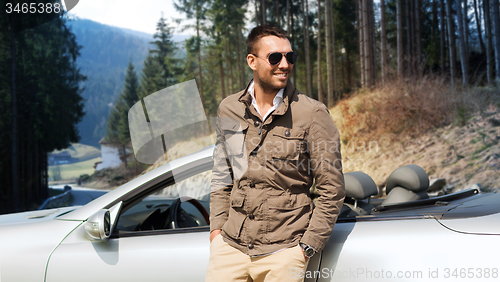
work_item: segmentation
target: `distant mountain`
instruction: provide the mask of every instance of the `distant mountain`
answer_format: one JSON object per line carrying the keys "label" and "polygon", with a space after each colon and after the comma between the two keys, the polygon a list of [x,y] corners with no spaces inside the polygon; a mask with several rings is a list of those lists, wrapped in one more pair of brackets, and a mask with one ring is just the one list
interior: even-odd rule
{"label": "distant mountain", "polygon": [[[77,60],[77,64],[83,75],[87,76],[87,80],[81,84],[85,89],[82,94],[85,101],[85,109],[86,114],[78,127],[81,138],[80,143],[99,147],[98,142],[104,135],[109,111],[115,100],[122,90],[126,68],[131,59],[140,78],[143,62],[152,46],[148,43],[152,41],[154,35],[128,29],[105,25],[90,20],[78,18],[67,22],[71,27],[79,45],[84,46],[80,51],[81,55]],[[174,35],[173,40],[177,42],[183,41],[190,36],[182,35]]]}

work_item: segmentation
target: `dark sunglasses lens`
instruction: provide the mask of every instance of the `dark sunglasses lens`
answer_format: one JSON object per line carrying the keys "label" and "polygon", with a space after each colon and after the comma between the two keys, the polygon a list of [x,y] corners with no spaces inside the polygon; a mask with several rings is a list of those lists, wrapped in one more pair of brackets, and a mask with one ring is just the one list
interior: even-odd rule
{"label": "dark sunglasses lens", "polygon": [[269,56],[269,62],[271,65],[275,65],[279,63],[282,59],[282,54],[280,53],[271,53]]}
{"label": "dark sunglasses lens", "polygon": [[293,52],[290,52],[286,53],[286,58],[288,62],[288,63],[293,64],[297,61],[298,56],[297,53]]}

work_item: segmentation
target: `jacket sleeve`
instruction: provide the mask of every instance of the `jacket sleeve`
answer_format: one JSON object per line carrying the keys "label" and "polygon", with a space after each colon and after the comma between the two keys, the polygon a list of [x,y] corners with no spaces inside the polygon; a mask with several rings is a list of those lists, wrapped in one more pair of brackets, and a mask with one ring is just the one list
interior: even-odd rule
{"label": "jacket sleeve", "polygon": [[313,247],[317,252],[321,251],[330,237],[335,223],[342,207],[345,195],[344,179],[342,169],[339,132],[325,105],[321,103],[316,106],[312,115],[312,123],[309,132],[309,144],[311,168],[319,196],[312,214],[309,225],[301,240],[301,242]]}
{"label": "jacket sleeve", "polygon": [[227,220],[230,206],[230,196],[233,185],[233,176],[228,157],[224,135],[221,127],[220,108],[216,122],[216,142],[213,156],[214,164],[212,171],[211,191],[210,198],[210,233],[214,230],[221,229],[224,224]]}

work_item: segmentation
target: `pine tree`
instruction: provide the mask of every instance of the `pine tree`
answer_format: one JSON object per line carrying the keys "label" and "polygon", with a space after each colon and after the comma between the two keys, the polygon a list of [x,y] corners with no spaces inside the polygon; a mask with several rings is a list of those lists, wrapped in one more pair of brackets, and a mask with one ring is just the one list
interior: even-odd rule
{"label": "pine tree", "polygon": [[138,78],[132,63],[130,60],[126,73],[124,87],[119,97],[116,99],[114,107],[111,111],[108,120],[106,134],[106,140],[112,145],[118,148],[121,160],[127,168],[128,150],[131,141],[128,117],[128,112],[133,105],[139,101],[139,94],[141,91],[139,87]]}
{"label": "pine tree", "polygon": [[[335,95],[338,91],[337,74],[337,63],[336,65],[337,58],[336,53],[337,55],[337,51],[335,32],[335,15],[333,7],[333,1],[330,5],[330,12],[331,16],[330,18],[331,30],[332,36],[331,34],[332,44],[332,52],[333,58],[332,62],[333,76],[333,91],[332,96],[333,94],[332,100],[340,98]],[[329,0],[327,1],[331,1],[333,0]]]}
{"label": "pine tree", "polygon": [[493,24],[493,32],[494,36],[493,47],[495,51],[495,73],[496,83],[500,84],[500,4],[498,0],[491,0],[493,4],[491,7],[492,11],[493,19],[492,26]]}
{"label": "pine tree", "polygon": [[[343,91],[350,91],[354,85],[353,84],[353,74],[357,73],[356,66],[353,59],[353,54],[356,54],[360,44],[357,39],[358,32],[356,26],[357,19],[356,6],[356,1],[351,1],[335,0],[333,4],[333,8],[335,23],[335,34],[336,44],[339,48],[338,57],[336,58],[342,62],[338,65],[340,70],[339,75],[341,78]],[[336,85],[340,88],[340,82]],[[341,94],[339,91],[339,93],[338,98]]]}
{"label": "pine tree", "polygon": [[173,32],[173,28],[170,28],[162,14],[162,16],[157,24],[156,33],[152,36],[155,40],[151,43],[157,48],[150,50],[150,53],[154,54],[156,59],[160,66],[162,70],[161,74],[163,81],[163,88],[167,87],[175,83],[176,79],[175,77],[178,71],[177,66],[177,61],[175,57],[176,46],[172,40]]}
{"label": "pine tree", "polygon": [[441,74],[443,77],[445,73],[446,63],[446,40],[445,42],[446,37],[446,33],[445,14],[445,9],[444,0],[439,0],[440,2],[440,12],[439,10],[440,18],[440,55],[441,65],[440,63],[441,69]]}
{"label": "pine tree", "polygon": [[119,144],[119,132],[118,127],[120,123],[121,116],[120,113],[120,109],[123,108],[121,96],[119,96],[115,101],[113,107],[112,107],[108,116],[105,139],[108,143],[113,144]]}
{"label": "pine tree", "polygon": [[322,37],[321,35],[322,31],[322,27],[321,4],[321,0],[317,0],[318,10],[318,33],[317,37],[318,43],[317,41],[318,47],[317,52],[318,84],[318,100],[319,102],[323,102],[323,97],[322,76]]}
{"label": "pine tree", "polygon": [[301,0],[302,10],[304,11],[303,20],[303,30],[305,55],[306,67],[306,76],[307,90],[307,94],[308,96],[312,96],[312,84],[310,57],[310,51],[309,44],[310,46],[309,37],[309,21],[308,4],[307,0],[305,0],[306,3],[304,4],[304,0]]}
{"label": "pine tree", "polygon": [[449,57],[450,63],[450,81],[452,85],[454,85],[456,69],[456,49],[455,34],[454,23],[452,14],[453,14],[451,3],[452,0],[447,0],[446,3],[446,12],[447,22],[449,42],[449,47],[450,53]]}
{"label": "pine tree", "polygon": [[466,34],[464,28],[463,22],[462,7],[462,0],[458,0],[456,1],[457,7],[457,17],[458,27],[459,41],[461,61],[462,73],[463,79],[463,83],[464,85],[468,85],[468,58],[466,44]]}
{"label": "pine tree", "polygon": [[267,13],[266,4],[266,0],[261,0],[261,6],[262,20],[262,24],[266,25],[267,23]]}
{"label": "pine tree", "polygon": [[479,41],[480,43],[481,53],[486,53],[486,50],[485,45],[483,39],[481,28],[481,20],[479,17],[480,12],[479,12],[477,0],[474,0],[474,11],[476,26],[478,34]]}
{"label": "pine tree", "polygon": [[330,4],[331,0],[325,0],[326,4],[325,5],[325,23],[326,29],[325,33],[326,47],[326,53],[327,75],[327,99],[325,104],[329,107],[333,106],[333,90],[334,92],[333,83],[333,72],[332,53],[332,49],[331,42],[332,44],[331,35],[332,35],[331,30],[331,20],[330,22],[331,13]]}
{"label": "pine tree", "polygon": [[382,79],[382,83],[385,84],[388,80],[388,76],[387,78],[388,73],[387,56],[387,38],[386,29],[385,8],[385,0],[381,0],[380,2],[381,22],[381,51],[382,55],[381,57]]}
{"label": "pine tree", "polygon": [[398,76],[400,80],[403,78],[404,74],[404,70],[403,59],[404,55],[403,46],[403,13],[402,0],[397,0],[397,58],[398,72]]}
{"label": "pine tree", "polygon": [[[77,44],[75,36],[66,25],[66,18],[63,14],[48,23],[43,15],[31,15],[28,21],[20,22],[14,17],[0,17],[0,22],[4,28],[0,32],[0,56],[0,149],[0,181],[4,184],[0,188],[0,213],[27,210],[46,199],[48,194],[48,169],[47,152],[68,147],[71,142],[78,142],[79,136],[76,125],[84,116],[80,85],[85,79],[76,66],[76,61],[81,47]],[[33,27],[20,32],[14,30],[23,26]],[[11,148],[15,149],[17,154],[11,154]]]}
{"label": "pine tree", "polygon": [[188,19],[195,19],[195,23],[194,26],[185,26],[190,28],[194,28],[196,32],[196,36],[190,41],[191,47],[195,48],[197,60],[197,67],[198,77],[200,96],[203,106],[205,106],[204,92],[203,87],[203,75],[201,59],[201,43],[202,39],[200,33],[203,28],[206,17],[207,6],[208,0],[176,0],[179,2],[174,2],[174,5],[177,11],[185,13]]}
{"label": "pine tree", "polygon": [[361,29],[360,38],[362,38],[360,45],[360,56],[365,58],[361,60],[363,65],[364,64],[361,68],[364,73],[362,76],[363,85],[367,87],[371,87],[375,84],[375,80],[376,76],[375,71],[374,36],[374,25],[373,4],[372,0],[360,0],[359,6],[360,10],[359,14],[360,20]]}
{"label": "pine tree", "polygon": [[120,122],[118,128],[119,133],[118,138],[121,144],[129,145],[127,144],[131,141],[130,134],[128,119],[128,112],[133,105],[140,99],[138,94],[140,91],[137,74],[133,65],[130,60],[125,77],[124,88],[121,94],[122,107],[120,110]]}
{"label": "pine tree", "polygon": [[422,55],[422,47],[421,26],[421,1],[415,0],[415,11],[414,15],[415,19],[414,21],[415,27],[414,33],[415,37],[415,44],[416,48],[415,55],[415,61],[416,67],[415,69],[416,73],[419,77],[423,74]]}
{"label": "pine tree", "polygon": [[413,15],[413,0],[406,0],[406,23],[407,55],[407,68],[408,76],[410,79],[413,75],[415,68],[414,52],[413,52],[415,44],[414,39],[414,35],[413,28],[414,30]]}
{"label": "pine tree", "polygon": [[143,66],[142,73],[140,81],[140,91],[137,96],[141,99],[162,89],[163,87],[163,81],[161,76],[162,70],[160,65],[156,59],[150,54],[149,54],[144,61]]}
{"label": "pine tree", "polygon": [[485,24],[486,44],[487,66],[487,77],[488,83],[492,83],[494,79],[493,75],[494,65],[494,55],[493,42],[492,23],[490,13],[490,4],[489,0],[483,0],[483,4]]}

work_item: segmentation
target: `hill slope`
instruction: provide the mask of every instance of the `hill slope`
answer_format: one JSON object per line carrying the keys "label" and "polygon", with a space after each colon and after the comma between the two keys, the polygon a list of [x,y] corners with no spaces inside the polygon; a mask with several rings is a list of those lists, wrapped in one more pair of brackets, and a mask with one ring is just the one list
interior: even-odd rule
{"label": "hill slope", "polygon": [[449,185],[450,190],[462,190],[478,182],[486,190],[500,189],[500,143],[500,93],[499,89],[474,87],[467,88],[451,87],[445,84],[439,79],[427,79],[413,84],[394,84],[367,92],[363,91],[341,102],[330,111],[341,133],[342,145],[343,172],[362,171],[371,176],[379,187],[384,187],[390,173],[399,167],[408,164],[420,165],[428,174],[431,179],[444,178]]}
{"label": "hill slope", "polygon": [[140,72],[144,58],[148,55],[150,39],[145,35],[132,34],[128,31],[84,19],[78,19],[68,22],[76,36],[78,44],[82,46],[81,55],[77,60],[77,64],[81,69],[81,73],[88,78],[82,85],[85,89],[82,94],[85,101],[85,109],[86,114],[78,127],[81,138],[80,143],[96,146],[105,133],[106,122],[110,107],[122,89],[126,67],[130,59]]}

